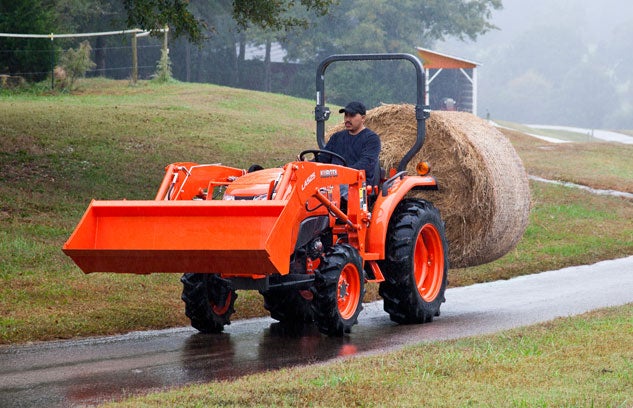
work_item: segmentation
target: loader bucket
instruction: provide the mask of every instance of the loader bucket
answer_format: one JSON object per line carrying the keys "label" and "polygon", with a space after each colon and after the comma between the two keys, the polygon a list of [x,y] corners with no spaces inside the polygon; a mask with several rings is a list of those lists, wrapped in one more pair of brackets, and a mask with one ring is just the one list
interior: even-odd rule
{"label": "loader bucket", "polygon": [[157,272],[189,273],[217,273],[227,276],[263,277],[275,273],[287,274],[292,249],[291,238],[293,222],[286,218],[295,216],[293,211],[284,211],[286,204],[284,200],[274,201],[122,201],[92,201],[82,219],[62,249],[85,273],[98,272],[111,272],[144,274]]}

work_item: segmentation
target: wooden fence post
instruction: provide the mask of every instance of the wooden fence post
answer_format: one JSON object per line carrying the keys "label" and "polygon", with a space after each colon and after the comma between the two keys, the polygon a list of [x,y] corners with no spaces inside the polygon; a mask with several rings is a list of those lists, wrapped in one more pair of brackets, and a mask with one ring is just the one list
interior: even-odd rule
{"label": "wooden fence post", "polygon": [[131,42],[132,50],[132,76],[131,80],[133,85],[137,85],[138,75],[138,62],[137,39],[137,33],[133,31],[132,36]]}

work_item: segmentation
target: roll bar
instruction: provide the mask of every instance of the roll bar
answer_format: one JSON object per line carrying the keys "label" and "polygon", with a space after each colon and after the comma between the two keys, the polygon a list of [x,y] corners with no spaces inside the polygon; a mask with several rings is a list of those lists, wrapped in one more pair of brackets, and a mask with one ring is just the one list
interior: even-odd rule
{"label": "roll bar", "polygon": [[397,171],[405,171],[408,163],[420,150],[424,144],[425,136],[425,120],[430,116],[430,107],[424,105],[425,76],[423,67],[420,61],[414,55],[403,53],[384,53],[380,54],[340,54],[330,56],[321,61],[317,68],[316,77],[316,105],[315,109],[316,131],[317,142],[320,149],[324,148],[325,144],[325,121],[329,119],[330,113],[329,108],[325,106],[325,71],[329,65],[334,62],[341,61],[408,60],[412,63],[416,71],[416,83],[417,87],[416,96],[417,97],[415,110],[417,125],[417,134],[415,143],[402,159],[399,164]]}

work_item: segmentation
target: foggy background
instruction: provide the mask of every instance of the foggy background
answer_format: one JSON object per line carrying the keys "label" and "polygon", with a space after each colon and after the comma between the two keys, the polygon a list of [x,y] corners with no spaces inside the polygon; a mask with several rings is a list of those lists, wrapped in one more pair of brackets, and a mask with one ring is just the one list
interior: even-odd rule
{"label": "foggy background", "polygon": [[[290,95],[310,99],[315,98],[315,68],[322,59],[332,54],[398,52],[414,53],[421,47],[479,63],[477,114],[483,117],[529,124],[559,125],[598,129],[633,130],[633,2],[629,0],[503,0],[503,10],[495,10],[489,0],[469,1],[423,1],[341,0],[324,16],[296,11],[312,24],[305,30],[267,32],[254,28],[240,30],[224,0],[196,0],[189,3],[192,13],[213,28],[199,46],[171,35],[168,44],[173,78],[185,82],[208,83]],[[407,62],[396,61],[377,64],[356,63],[348,66],[335,64],[327,71],[327,99],[330,104],[344,105],[351,98],[361,100],[370,108],[383,103],[415,103],[415,76]],[[65,50],[78,47],[83,38],[51,40],[47,38],[17,40],[0,37],[0,74],[11,74],[35,83],[51,77],[51,72]],[[126,14],[119,3],[100,0],[82,0],[95,6],[88,9],[53,9],[54,20],[64,21],[59,31],[79,33],[120,30]],[[97,65],[87,75],[129,80],[132,70],[131,35],[89,37],[92,61]],[[138,38],[138,78],[152,79],[161,55],[162,37]],[[19,13],[12,19],[0,19],[0,32],[51,33],[48,23],[39,28]],[[430,92],[431,99],[445,96],[446,89],[463,90],[459,74],[452,80],[447,70],[441,75],[449,78],[442,92]],[[491,10],[491,23],[499,28],[485,34],[487,10]],[[459,41],[448,34],[477,39]],[[467,9],[474,4],[479,11],[469,14]],[[13,10],[22,2],[8,2]],[[29,0],[34,4],[49,4],[41,0]],[[13,19],[27,27],[13,26]]]}
{"label": "foggy background", "polygon": [[531,0],[503,0],[503,10],[493,11],[492,23],[500,29],[482,35],[475,43],[450,40],[435,45],[434,50],[481,63],[478,69],[479,82],[478,115],[485,117],[487,113],[493,118],[518,122],[614,129],[633,129],[633,2],[625,0]]}

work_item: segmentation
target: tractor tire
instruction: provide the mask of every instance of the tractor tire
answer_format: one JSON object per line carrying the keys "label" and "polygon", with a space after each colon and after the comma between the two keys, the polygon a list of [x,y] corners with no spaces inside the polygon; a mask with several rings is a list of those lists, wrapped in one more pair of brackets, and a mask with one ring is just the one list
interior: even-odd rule
{"label": "tractor tire", "polygon": [[303,297],[298,289],[288,289],[284,290],[278,289],[276,290],[269,290],[261,293],[264,299],[264,307],[269,311],[272,318],[285,325],[293,326],[298,325],[308,324],[313,322],[313,316],[311,306],[311,301]]}
{"label": "tractor tire", "polygon": [[445,228],[440,216],[439,210],[427,201],[418,199],[405,199],[398,205],[389,223],[386,246],[386,259],[380,263],[385,279],[379,286],[379,293],[384,301],[384,310],[389,314],[392,321],[401,324],[410,324],[431,322],[434,316],[439,316],[441,304],[445,301],[444,295],[447,284],[448,258],[448,246],[445,234]]}
{"label": "tractor tire", "polygon": [[314,296],[312,303],[312,308],[316,325],[320,332],[329,336],[341,336],[351,331],[351,327],[357,323],[357,319],[362,307],[362,302],[365,292],[365,280],[361,257],[356,249],[346,244],[339,244],[334,246],[326,253],[318,271],[315,272],[315,282],[313,290]]}
{"label": "tractor tire", "polygon": [[219,333],[223,331],[224,326],[230,324],[230,316],[235,312],[234,308],[234,304],[238,294],[232,288],[229,282],[214,274],[186,273],[180,278],[183,285],[183,289],[181,298],[185,304],[185,314],[191,321],[191,325],[199,331],[203,333]]}

